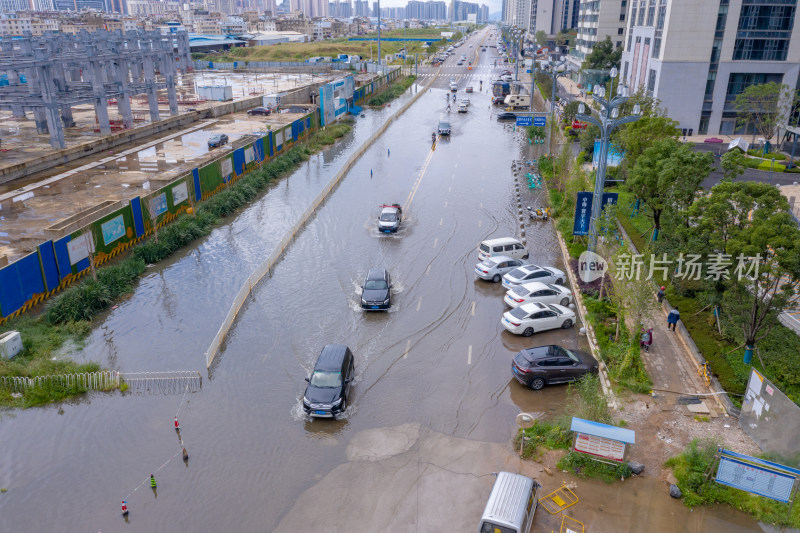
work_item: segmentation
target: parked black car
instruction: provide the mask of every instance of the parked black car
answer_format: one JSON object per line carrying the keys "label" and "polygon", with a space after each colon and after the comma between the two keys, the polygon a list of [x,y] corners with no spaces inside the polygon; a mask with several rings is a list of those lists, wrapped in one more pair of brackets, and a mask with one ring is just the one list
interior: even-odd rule
{"label": "parked black car", "polygon": [[518,382],[535,390],[539,390],[547,384],[565,383],[579,379],[585,374],[598,372],[598,362],[588,353],[578,350],[566,349],[557,345],[546,345],[521,350],[514,358],[512,362],[512,374]]}
{"label": "parked black car", "polygon": [[308,383],[303,399],[303,410],[312,417],[323,417],[332,418],[337,414],[345,411],[347,403],[347,397],[354,374],[354,367],[353,354],[346,345],[330,344],[324,347],[320,353],[311,376],[305,379]]}
{"label": "parked black car", "polygon": [[229,138],[226,134],[215,134],[208,138],[208,145],[209,149],[219,147],[224,145],[228,142]]}
{"label": "parked black car", "polygon": [[497,115],[497,120],[512,120],[516,119],[516,115],[514,113],[510,112],[502,112]]}
{"label": "parked black car", "polygon": [[247,113],[248,115],[252,116],[254,115],[267,116],[271,114],[271,109],[270,109],[266,107],[255,107],[255,108],[248,110]]}
{"label": "parked black car", "polygon": [[362,288],[361,305],[363,309],[372,310],[385,310],[391,308],[391,286],[389,274],[384,268],[373,268],[369,270]]}

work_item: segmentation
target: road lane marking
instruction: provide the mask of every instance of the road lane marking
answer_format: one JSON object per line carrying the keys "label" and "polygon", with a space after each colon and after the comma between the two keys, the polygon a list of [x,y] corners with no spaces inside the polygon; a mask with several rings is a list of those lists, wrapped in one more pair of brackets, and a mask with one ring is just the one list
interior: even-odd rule
{"label": "road lane marking", "polygon": [[449,186],[448,191],[449,194],[452,190],[452,186]]}
{"label": "road lane marking", "polygon": [[407,342],[405,350],[403,357],[404,359],[408,357],[407,356],[409,352],[411,344],[411,340],[407,340]]}
{"label": "road lane marking", "polygon": [[438,243],[438,238],[439,237],[435,238],[434,242],[433,247],[436,248]]}
{"label": "road lane marking", "polygon": [[421,171],[414,185],[411,190],[405,204],[405,207],[407,213],[410,207],[410,206],[429,165],[435,151],[431,151],[426,158],[425,162]]}
{"label": "road lane marking", "polygon": [[472,345],[469,345],[468,350],[468,365],[471,365],[472,359]]}
{"label": "road lane marking", "polygon": [[482,210],[483,206],[483,205],[481,201],[479,205]]}
{"label": "road lane marking", "polygon": [[447,200],[445,200],[444,207],[445,208],[446,208],[448,204]]}
{"label": "road lane marking", "polygon": [[440,218],[440,224],[439,224],[440,226],[443,225],[443,218]]}
{"label": "road lane marking", "polygon": [[454,168],[458,168],[458,164],[457,162],[454,166]]}
{"label": "road lane marking", "polygon": [[478,227],[480,228],[482,225],[482,220],[478,220]]}
{"label": "road lane marking", "polygon": [[422,297],[419,297],[417,306],[416,307],[416,311],[420,311],[421,307]]}
{"label": "road lane marking", "polygon": [[431,264],[429,264],[426,270],[426,275],[429,275],[430,273],[431,268]]}
{"label": "road lane marking", "polygon": [[474,301],[472,302],[471,311],[471,315],[474,316],[475,316],[476,304],[476,302]]}

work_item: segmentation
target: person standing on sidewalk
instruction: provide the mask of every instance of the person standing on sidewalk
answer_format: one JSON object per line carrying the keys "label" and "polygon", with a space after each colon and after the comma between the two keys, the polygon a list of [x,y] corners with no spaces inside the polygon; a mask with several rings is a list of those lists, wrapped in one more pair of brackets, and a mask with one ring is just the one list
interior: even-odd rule
{"label": "person standing on sidewalk", "polygon": [[676,324],[680,318],[680,314],[677,307],[670,311],[667,318],[668,326],[668,330],[675,332]]}
{"label": "person standing on sidewalk", "polygon": [[651,328],[646,329],[643,323],[641,327],[640,338],[640,346],[646,351],[644,352],[649,352],[650,345],[652,344],[653,338],[653,329]]}

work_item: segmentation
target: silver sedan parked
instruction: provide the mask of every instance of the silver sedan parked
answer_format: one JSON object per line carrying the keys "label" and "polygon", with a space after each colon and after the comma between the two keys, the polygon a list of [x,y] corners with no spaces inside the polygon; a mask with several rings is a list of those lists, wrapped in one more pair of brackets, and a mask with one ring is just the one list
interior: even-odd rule
{"label": "silver sedan parked", "polygon": [[479,278],[497,283],[501,280],[503,275],[519,267],[523,264],[523,260],[519,259],[514,259],[507,256],[495,256],[486,259],[475,266],[475,273]]}
{"label": "silver sedan parked", "polygon": [[561,270],[551,267],[543,267],[531,264],[527,264],[503,276],[503,286],[508,289],[521,284],[536,281],[546,283],[563,284],[566,276]]}

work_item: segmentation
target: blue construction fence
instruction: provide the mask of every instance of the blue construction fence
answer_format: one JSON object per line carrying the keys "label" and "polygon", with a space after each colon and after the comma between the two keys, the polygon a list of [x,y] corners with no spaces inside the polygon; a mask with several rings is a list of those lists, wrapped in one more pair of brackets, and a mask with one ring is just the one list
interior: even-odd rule
{"label": "blue construction fence", "polygon": [[138,196],[127,201],[118,209],[65,236],[39,244],[36,250],[0,269],[0,325],[68,286],[89,272],[91,259],[97,267],[145,238],[157,227],[167,224],[196,202],[209,198],[250,171],[286,151],[319,126],[319,116],[316,110],[255,140],[197,168],[163,187],[144,196]]}

